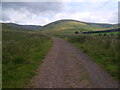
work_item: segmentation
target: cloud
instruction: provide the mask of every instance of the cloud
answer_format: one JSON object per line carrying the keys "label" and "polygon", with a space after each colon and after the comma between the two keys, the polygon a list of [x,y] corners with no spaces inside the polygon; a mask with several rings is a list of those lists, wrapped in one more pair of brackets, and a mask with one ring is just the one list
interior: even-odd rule
{"label": "cloud", "polygon": [[[91,3],[95,3],[108,2],[119,2],[119,0],[73,0],[75,1],[71,0],[62,0],[61,1],[65,2],[78,2]],[[60,0],[58,0],[59,3],[60,1]],[[54,1],[56,0],[52,0]]]}
{"label": "cloud", "polygon": [[[74,9],[74,13],[69,14],[69,17],[67,13],[60,13],[58,14],[53,18],[58,19],[63,19],[61,18],[65,19],[68,18],[77,20],[87,22],[102,23],[109,23],[113,24],[118,23],[118,4],[115,2],[110,3],[112,2],[101,2],[94,5],[92,2],[88,3],[88,2],[86,3],[82,2],[78,3],[74,2],[73,3],[69,3],[71,7],[73,7],[77,10],[75,11]],[[105,0],[107,1],[109,0]]]}
{"label": "cloud", "polygon": [[69,19],[71,19],[87,22],[102,23],[114,23],[112,24],[117,23],[118,19],[118,15],[117,17],[118,13],[117,15],[118,12],[116,11],[112,12],[108,12],[110,11],[103,13],[105,12],[100,11],[92,12],[86,11],[88,12],[77,12],[68,16],[68,14],[64,13],[60,13],[55,16],[54,19],[54,20],[65,19],[69,17]]}
{"label": "cloud", "polygon": [[[43,23],[47,23],[48,19],[39,15],[37,15],[26,10],[23,10],[22,12],[14,10],[15,9],[8,9],[10,10],[3,11],[4,16],[3,17],[1,18],[5,20],[3,21],[9,22],[21,24],[35,25],[43,25]],[[9,16],[5,16],[6,14]]]}
{"label": "cloud", "polygon": [[4,21],[22,24],[39,24],[43,25],[43,23],[48,23],[48,17],[54,16],[56,14],[63,11],[63,9],[65,9],[66,8],[64,4],[65,3],[57,2],[40,2],[42,3],[38,2],[40,3],[36,2],[3,2],[2,7],[3,7],[2,10],[2,20]]}
{"label": "cloud", "polygon": [[42,11],[42,13],[50,11],[48,12],[55,12],[56,13],[62,11],[64,7],[63,8],[64,4],[60,2],[40,2],[42,3],[36,2],[3,2],[2,4],[3,10],[6,9],[11,9],[18,10],[25,9],[31,12],[37,13],[41,13]]}
{"label": "cloud", "polygon": [[107,1],[114,2],[114,1],[118,2],[120,0],[3,0],[3,2],[94,2],[92,3],[101,2],[106,2]]}
{"label": "cloud", "polygon": [[105,2],[100,2],[101,0],[92,0],[88,0],[88,3],[87,0],[80,0],[80,2],[71,2],[71,0],[68,0],[68,2],[3,2],[2,5],[2,21],[7,22],[11,22],[21,24],[41,25],[44,25],[56,20],[63,19],[73,19],[86,22],[92,22],[109,23],[117,23],[117,18],[118,20],[117,14],[117,0],[110,2],[112,0],[102,0],[103,1]]}

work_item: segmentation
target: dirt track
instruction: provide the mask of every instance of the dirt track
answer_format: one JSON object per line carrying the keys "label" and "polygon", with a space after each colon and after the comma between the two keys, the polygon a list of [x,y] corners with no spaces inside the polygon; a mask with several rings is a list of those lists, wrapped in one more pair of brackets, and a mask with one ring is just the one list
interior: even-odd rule
{"label": "dirt track", "polygon": [[38,74],[32,78],[31,83],[30,85],[35,88],[97,88],[112,88],[117,87],[117,82],[111,79],[109,75],[97,65],[91,60],[83,53],[78,49],[73,46],[73,45],[66,41],[62,39],[54,37],[52,37],[54,44],[52,48],[48,54],[46,56],[41,67],[38,70]]}

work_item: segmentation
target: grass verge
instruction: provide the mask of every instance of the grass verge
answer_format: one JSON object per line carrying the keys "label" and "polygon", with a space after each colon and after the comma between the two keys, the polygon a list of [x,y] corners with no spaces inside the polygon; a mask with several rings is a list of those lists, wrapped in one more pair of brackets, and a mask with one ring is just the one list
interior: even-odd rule
{"label": "grass verge", "polygon": [[3,79],[2,77],[3,84],[2,82],[3,88],[22,88],[29,87],[28,84],[29,81],[32,76],[36,74],[35,70],[37,69],[40,64],[41,64],[44,57],[51,47],[52,45],[52,39],[51,41],[50,37],[45,36],[38,33],[32,32],[22,32],[8,31],[4,31],[4,27],[3,26],[3,31],[2,36],[3,34],[3,39],[2,43],[3,45],[2,49],[3,55],[2,54],[3,60],[2,58],[3,70]]}
{"label": "grass verge", "polygon": [[77,47],[89,56],[90,56],[92,60],[93,60],[103,68],[111,75],[113,79],[118,80],[120,80],[119,74],[120,74],[118,71],[118,64],[120,63],[119,58],[120,49],[119,47],[120,43],[119,36],[116,40],[116,35],[114,36],[115,35],[111,36],[97,36],[81,35],[75,35],[73,36],[61,37],[67,40]]}

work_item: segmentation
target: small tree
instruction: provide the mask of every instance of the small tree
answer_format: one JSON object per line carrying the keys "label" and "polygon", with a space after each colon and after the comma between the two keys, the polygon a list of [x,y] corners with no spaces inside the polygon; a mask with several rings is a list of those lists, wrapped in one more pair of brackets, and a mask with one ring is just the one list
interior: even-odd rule
{"label": "small tree", "polygon": [[75,30],[75,34],[78,34],[80,32],[76,31]]}
{"label": "small tree", "polygon": [[108,35],[106,34],[106,33],[102,35],[104,36]]}

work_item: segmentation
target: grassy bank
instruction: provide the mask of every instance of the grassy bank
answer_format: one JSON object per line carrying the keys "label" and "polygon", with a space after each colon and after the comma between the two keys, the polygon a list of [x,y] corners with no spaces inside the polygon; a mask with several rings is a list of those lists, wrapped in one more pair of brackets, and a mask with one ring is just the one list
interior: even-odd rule
{"label": "grassy bank", "polygon": [[2,41],[3,47],[3,53],[2,57],[3,57],[2,61],[3,65],[3,88],[19,88],[30,87],[27,84],[32,76],[35,75],[35,71],[40,64],[41,64],[44,57],[52,45],[52,39],[51,41],[50,37],[45,36],[38,33],[32,32],[22,32],[8,31],[4,31],[4,27],[3,30],[3,34],[2,32],[3,38],[3,43]]}
{"label": "grassy bank", "polygon": [[120,33],[120,32],[104,32],[106,33],[92,33],[89,35],[97,35],[101,36],[112,35],[110,36],[117,35],[119,33]]}
{"label": "grassy bank", "polygon": [[118,79],[118,67],[119,57],[120,49],[119,51],[120,40],[118,39],[116,39],[116,35],[114,36],[115,35],[111,36],[96,36],[80,35],[82,36],[78,35],[73,35],[75,36],[68,36],[67,38],[63,37],[66,39],[70,42],[74,44],[74,45],[80,49],[89,56],[97,63],[107,71],[114,79],[119,80],[120,80],[120,76]]}

